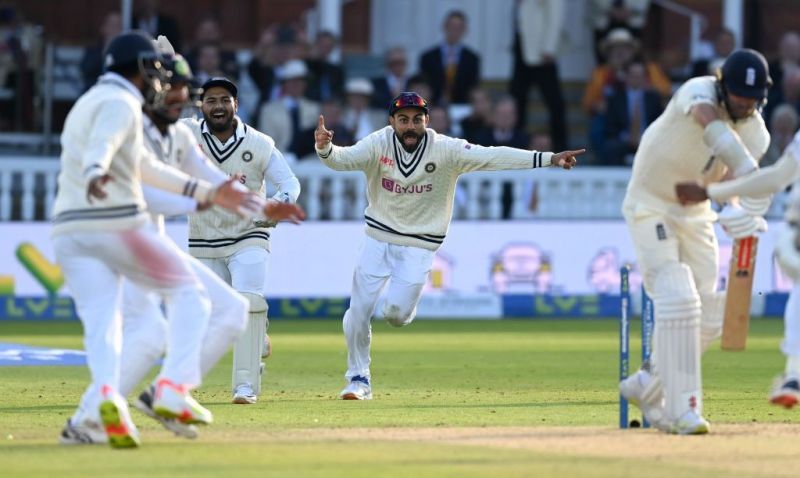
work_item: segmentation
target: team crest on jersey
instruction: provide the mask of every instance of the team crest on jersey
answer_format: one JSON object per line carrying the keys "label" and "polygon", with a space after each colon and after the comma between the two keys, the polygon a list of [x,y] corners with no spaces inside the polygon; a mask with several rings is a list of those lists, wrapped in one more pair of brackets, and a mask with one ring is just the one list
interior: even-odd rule
{"label": "team crest on jersey", "polygon": [[246,151],[242,153],[242,159],[244,162],[248,162],[252,161],[253,157],[253,153],[249,151]]}
{"label": "team crest on jersey", "polygon": [[432,163],[427,163],[425,166],[425,171],[429,173],[433,173],[435,171],[436,167],[436,165],[435,164],[431,162]]}

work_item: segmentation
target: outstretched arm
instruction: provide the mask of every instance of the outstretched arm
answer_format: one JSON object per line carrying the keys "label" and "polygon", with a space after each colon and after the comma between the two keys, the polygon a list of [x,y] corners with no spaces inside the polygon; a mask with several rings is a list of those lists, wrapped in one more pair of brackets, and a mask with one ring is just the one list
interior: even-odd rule
{"label": "outstretched arm", "polygon": [[486,147],[468,143],[464,140],[456,140],[452,150],[462,172],[519,169],[527,169],[554,166],[566,169],[572,169],[576,164],[578,155],[585,153],[585,149],[564,151],[559,153],[532,151],[508,147]]}
{"label": "outstretched arm", "polygon": [[797,158],[788,150],[776,163],[770,166],[760,169],[749,174],[732,180],[711,184],[705,187],[698,183],[689,182],[676,184],[676,193],[681,204],[690,205],[710,199],[720,202],[727,201],[736,196],[761,197],[770,195],[785,188],[795,180],[800,168]]}
{"label": "outstretched arm", "polygon": [[347,147],[341,147],[332,145],[333,131],[326,129],[324,122],[324,117],[320,115],[315,133],[315,147],[317,154],[322,162],[329,168],[342,171],[347,170],[363,170],[372,158],[372,154],[371,137],[369,136],[357,142],[355,145]]}

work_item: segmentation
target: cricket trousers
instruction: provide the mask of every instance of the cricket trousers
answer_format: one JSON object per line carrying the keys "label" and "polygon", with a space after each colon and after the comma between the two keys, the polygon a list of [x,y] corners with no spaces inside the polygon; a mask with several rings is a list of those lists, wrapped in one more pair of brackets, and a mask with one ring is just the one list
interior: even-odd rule
{"label": "cricket trousers", "polygon": [[[270,255],[269,251],[261,247],[245,247],[226,257],[220,258],[203,258],[199,259],[202,264],[212,271],[239,293],[263,298],[265,282],[269,264]],[[260,316],[260,321],[249,317],[244,331],[234,343],[234,354],[231,387],[234,391],[239,384],[250,384],[257,395],[261,391],[262,365],[261,358],[264,336],[268,329],[267,312],[263,311]]]}
{"label": "cricket trousers", "polygon": [[[168,322],[162,311],[162,295],[125,280],[123,287],[123,336],[120,393],[124,396],[132,391],[167,349]],[[182,258],[187,262],[198,279],[207,292],[211,305],[210,316],[201,347],[200,367],[202,378],[208,373],[246,328],[249,302],[215,274],[196,259],[181,251]]]}
{"label": "cricket trousers", "polygon": [[[361,247],[354,273],[349,309],[345,313],[343,320],[343,328],[348,350],[346,379],[350,380],[354,376],[370,377],[371,318],[385,319],[390,325],[399,327],[407,325],[413,321],[423,287],[431,270],[435,252],[422,248],[386,243],[367,236]],[[385,286],[385,294],[380,295]]]}
{"label": "cricket trousers", "polygon": [[645,288],[654,302],[655,329],[653,339],[652,371],[656,379],[653,386],[657,383],[663,384],[664,403],[667,420],[674,422],[690,410],[702,415],[701,351],[720,335],[722,319],[721,295],[716,293],[718,266],[718,244],[713,226],[714,214],[709,209],[688,208],[683,215],[667,215],[636,204],[626,203],[623,212],[635,247],[638,264]]}
{"label": "cricket trousers", "polygon": [[167,238],[160,236],[151,223],[136,228],[122,231],[99,231],[66,233],[53,236],[53,242],[56,259],[61,267],[84,329],[84,343],[92,381],[81,400],[82,408],[87,414],[86,418],[95,419],[98,412],[96,405],[101,402],[100,391],[105,385],[119,391],[121,369],[122,331],[122,315],[120,309],[123,276],[147,289],[159,291],[164,299],[169,320],[169,345],[162,372],[162,377],[190,388],[200,384],[200,347],[208,322],[210,305],[206,292],[185,260],[179,248]]}

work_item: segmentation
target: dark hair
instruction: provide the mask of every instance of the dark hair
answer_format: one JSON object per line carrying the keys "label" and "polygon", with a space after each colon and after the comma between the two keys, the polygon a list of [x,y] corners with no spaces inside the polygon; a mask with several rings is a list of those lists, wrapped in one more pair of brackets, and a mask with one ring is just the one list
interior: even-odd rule
{"label": "dark hair", "polygon": [[467,18],[465,13],[461,10],[450,10],[445,17],[445,22],[449,21],[452,18],[458,18],[462,20],[465,24],[467,22]]}

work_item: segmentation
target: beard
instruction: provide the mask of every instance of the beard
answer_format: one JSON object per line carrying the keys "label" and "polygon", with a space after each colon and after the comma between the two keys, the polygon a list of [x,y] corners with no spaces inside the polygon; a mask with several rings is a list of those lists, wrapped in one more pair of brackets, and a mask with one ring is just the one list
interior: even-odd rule
{"label": "beard", "polygon": [[208,127],[212,132],[216,132],[218,133],[227,131],[231,128],[233,121],[234,115],[226,112],[225,116],[219,119],[214,118],[211,114],[207,115],[204,115],[204,118]]}
{"label": "beard", "polygon": [[[404,150],[409,153],[413,152],[419,145],[421,141],[422,135],[417,133],[413,131],[408,131],[402,134],[402,135],[396,132],[395,133],[396,136]],[[416,142],[410,146],[406,144],[405,139],[408,138],[412,138],[416,139]]]}

